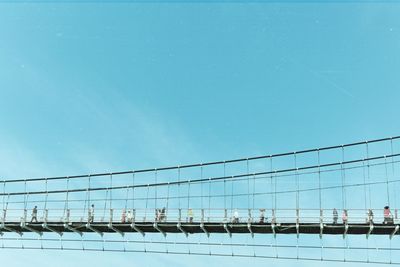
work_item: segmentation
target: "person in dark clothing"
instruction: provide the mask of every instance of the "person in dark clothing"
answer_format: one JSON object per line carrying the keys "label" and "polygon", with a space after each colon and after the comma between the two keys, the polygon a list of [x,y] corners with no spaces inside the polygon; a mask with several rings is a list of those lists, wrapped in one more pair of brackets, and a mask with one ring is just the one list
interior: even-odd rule
{"label": "person in dark clothing", "polygon": [[367,223],[373,224],[373,219],[374,215],[372,209],[369,209],[367,215]]}
{"label": "person in dark clothing", "polygon": [[89,217],[88,219],[89,223],[93,223],[94,221],[94,204],[92,204],[89,210]]}
{"label": "person in dark clothing", "polygon": [[337,224],[338,220],[338,213],[335,207],[333,210],[333,224]]}
{"label": "person in dark clothing", "polygon": [[38,222],[37,217],[37,211],[38,213],[37,208],[37,206],[35,206],[32,211],[31,222],[31,223],[34,222]]}
{"label": "person in dark clothing", "polygon": [[265,209],[261,209],[259,210],[260,212],[260,218],[259,223],[264,223],[265,221]]}

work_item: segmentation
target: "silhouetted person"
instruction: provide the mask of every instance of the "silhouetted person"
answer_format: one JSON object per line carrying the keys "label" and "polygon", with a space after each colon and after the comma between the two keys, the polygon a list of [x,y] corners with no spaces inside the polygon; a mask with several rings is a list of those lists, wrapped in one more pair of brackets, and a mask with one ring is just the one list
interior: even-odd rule
{"label": "silhouetted person", "polygon": [[89,223],[93,223],[94,221],[94,204],[92,204],[89,210]]}
{"label": "silhouetted person", "polygon": [[264,223],[265,221],[265,209],[261,209],[259,210],[260,212],[260,218],[259,223]]}
{"label": "silhouetted person", "polygon": [[390,210],[389,206],[385,206],[384,209],[384,220],[383,224],[393,224],[393,217]]}
{"label": "silhouetted person", "polygon": [[35,206],[32,211],[31,222],[38,222],[37,217],[37,206]]}
{"label": "silhouetted person", "polygon": [[157,222],[161,222],[166,220],[166,208],[164,207],[161,209],[156,209],[156,220]]}
{"label": "silhouetted person", "polygon": [[371,223],[373,223],[373,219],[374,215],[372,209],[369,209],[367,215],[367,223],[373,224]]}
{"label": "silhouetted person", "polygon": [[155,209],[155,214],[156,212],[155,217],[155,221],[158,222],[160,221],[161,215],[161,209]]}
{"label": "silhouetted person", "polygon": [[347,224],[348,222],[348,213],[346,209],[344,209],[342,214],[342,218],[343,224]]}
{"label": "silhouetted person", "polygon": [[337,224],[338,220],[338,213],[335,207],[333,210],[333,224]]}
{"label": "silhouetted person", "polygon": [[193,218],[194,216],[193,211],[190,207],[190,209],[188,209],[188,215],[189,223],[193,223]]}

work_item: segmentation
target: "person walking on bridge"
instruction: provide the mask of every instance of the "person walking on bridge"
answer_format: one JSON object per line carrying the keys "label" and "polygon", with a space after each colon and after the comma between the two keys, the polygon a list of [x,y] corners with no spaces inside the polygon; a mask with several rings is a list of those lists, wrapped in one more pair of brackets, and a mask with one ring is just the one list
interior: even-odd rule
{"label": "person walking on bridge", "polygon": [[190,207],[188,210],[188,217],[189,223],[193,223],[193,219],[194,215],[193,211]]}
{"label": "person walking on bridge", "polygon": [[390,210],[389,206],[385,206],[384,209],[384,220],[383,224],[393,224],[393,217]]}
{"label": "person walking on bridge", "polygon": [[237,209],[235,209],[233,214],[233,218],[232,222],[235,223],[239,223],[239,213]]}
{"label": "person walking on bridge", "polygon": [[259,223],[262,223],[262,225],[265,221],[265,209],[261,209],[259,210],[260,212],[260,218]]}
{"label": "person walking on bridge", "polygon": [[333,211],[333,224],[337,224],[338,220],[338,213],[336,208],[334,208]]}
{"label": "person walking on bridge", "polygon": [[89,217],[88,219],[89,223],[93,223],[94,221],[94,204],[92,204],[89,210]]}
{"label": "person walking on bridge", "polygon": [[347,224],[348,222],[348,213],[346,209],[344,209],[342,214],[342,218],[343,224]]}
{"label": "person walking on bridge", "polygon": [[127,215],[127,221],[130,223],[134,222],[133,221],[133,215],[131,211],[132,210],[128,210]]}
{"label": "person walking on bridge", "polygon": [[35,221],[36,222],[38,222],[37,218],[37,214],[38,210],[37,211],[37,206],[35,206],[32,211],[31,219],[31,223]]}
{"label": "person walking on bridge", "polygon": [[126,223],[126,210],[124,209],[122,210],[121,219],[121,223]]}
{"label": "person walking on bridge", "polygon": [[367,215],[367,223],[373,224],[373,219],[374,215],[372,209],[369,209]]}

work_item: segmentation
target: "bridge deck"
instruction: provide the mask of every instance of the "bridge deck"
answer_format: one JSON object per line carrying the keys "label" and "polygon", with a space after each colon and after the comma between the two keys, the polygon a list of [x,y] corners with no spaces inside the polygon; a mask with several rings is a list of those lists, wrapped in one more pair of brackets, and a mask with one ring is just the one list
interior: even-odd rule
{"label": "bridge deck", "polygon": [[[201,223],[197,222],[190,223],[182,222],[179,230],[178,226],[178,222],[158,222],[156,228],[153,222],[137,222],[134,227],[145,233],[155,233],[161,231],[167,233],[182,233],[182,230],[188,234],[203,233],[205,229],[207,233],[218,233],[247,234],[251,233],[260,234],[276,234],[321,234],[321,227],[319,223],[300,223],[297,231],[295,223],[283,223],[274,225],[270,223],[236,223],[204,223],[202,228]],[[5,222],[0,228],[1,232],[46,232],[56,231],[59,232],[74,232],[70,229],[72,228],[80,232],[94,232],[93,230],[103,233],[112,233],[118,231],[122,233],[137,232],[130,223],[113,223],[111,228],[108,223],[102,222],[96,222],[90,223],[90,227],[84,222],[74,222],[68,223],[69,230],[62,222],[48,222],[47,227],[42,223],[26,223],[25,227],[19,222]],[[383,224],[373,224],[372,230],[369,224],[348,224],[347,231],[345,224],[323,224],[323,234],[332,235],[340,235],[344,234],[355,235],[369,234],[374,235],[390,235],[392,234],[399,235],[399,224]]]}

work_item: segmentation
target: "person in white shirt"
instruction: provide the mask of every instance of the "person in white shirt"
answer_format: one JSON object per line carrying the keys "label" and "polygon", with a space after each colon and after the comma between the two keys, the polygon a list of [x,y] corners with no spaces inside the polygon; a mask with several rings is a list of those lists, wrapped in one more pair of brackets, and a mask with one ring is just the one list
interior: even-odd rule
{"label": "person in white shirt", "polygon": [[92,223],[94,220],[94,204],[92,204],[90,209],[89,212],[89,223]]}
{"label": "person in white shirt", "polygon": [[127,221],[130,223],[134,222],[133,221],[133,215],[131,211],[129,210],[128,209],[127,216]]}
{"label": "person in white shirt", "polygon": [[235,209],[233,216],[233,223],[239,223],[239,214],[237,209]]}

